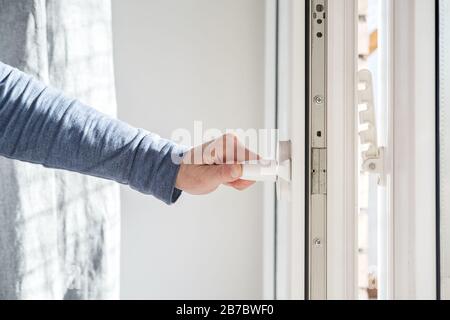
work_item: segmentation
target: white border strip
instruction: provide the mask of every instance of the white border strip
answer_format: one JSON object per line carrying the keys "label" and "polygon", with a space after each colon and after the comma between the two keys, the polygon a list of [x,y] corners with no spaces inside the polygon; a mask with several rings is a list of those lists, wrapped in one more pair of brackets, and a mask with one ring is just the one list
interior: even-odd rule
{"label": "white border strip", "polygon": [[305,223],[305,170],[306,162],[305,155],[306,127],[305,106],[306,96],[305,90],[306,84],[306,72],[305,68],[306,50],[305,44],[306,24],[306,17],[304,1],[291,0],[292,19],[291,46],[292,51],[291,64],[291,97],[290,101],[291,113],[290,125],[291,129],[292,153],[292,157],[293,165],[292,170],[293,178],[291,188],[291,240],[292,244],[290,247],[291,273],[290,278],[291,284],[290,299],[304,299],[305,287],[305,232],[306,228]]}
{"label": "white border strip", "polygon": [[450,52],[450,22],[448,18],[450,15],[450,4],[448,0],[440,0],[439,8],[440,14],[440,19],[439,23],[440,35],[439,51],[440,59],[439,63],[440,73],[440,95],[439,99],[440,103],[440,171],[441,178],[440,183],[440,234],[441,252],[440,267],[441,279],[439,279],[441,284],[441,299],[446,300],[450,300],[450,179],[450,120],[449,116],[450,112]]}
{"label": "white border strip", "polygon": [[[265,109],[264,123],[266,129],[276,129],[276,83],[277,79],[276,70],[276,49],[277,51],[276,36],[277,23],[276,14],[276,0],[266,0],[265,15]],[[263,239],[263,299],[272,301],[275,297],[275,206],[276,202],[275,197],[275,188],[274,184],[265,183],[263,191],[264,196]]]}
{"label": "white border strip", "polygon": [[328,266],[327,275],[327,291],[328,299],[355,299],[357,294],[357,268],[356,261],[357,243],[356,239],[357,231],[357,159],[356,106],[355,101],[357,58],[357,0],[329,0],[328,5],[328,33],[329,45],[328,62],[328,182],[327,253]]}
{"label": "white border strip", "polygon": [[296,0],[279,0],[279,26],[280,30],[279,47],[279,101],[279,116],[280,138],[284,140],[289,138],[292,142],[292,175],[290,203],[283,201],[278,202],[277,248],[277,275],[277,299],[305,299],[305,285],[305,164],[305,120],[305,74],[305,35],[306,29],[305,2]]}
{"label": "white border strip", "polygon": [[394,119],[393,127],[394,137],[394,283],[394,299],[436,299],[436,269],[435,216],[436,209],[435,194],[435,69],[435,2],[427,0],[395,0],[394,5]]}

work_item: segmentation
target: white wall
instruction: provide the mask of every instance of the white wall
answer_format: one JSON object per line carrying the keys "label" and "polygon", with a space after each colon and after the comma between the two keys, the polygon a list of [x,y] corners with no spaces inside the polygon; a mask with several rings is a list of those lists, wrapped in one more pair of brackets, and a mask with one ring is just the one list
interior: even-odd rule
{"label": "white wall", "polygon": [[[142,127],[169,138],[175,128],[186,128],[192,131],[194,120],[203,120],[205,128],[261,128],[263,123],[264,88],[264,0],[113,0],[113,14],[117,92],[120,118],[136,126]],[[223,188],[213,195],[202,197],[183,196],[176,205],[169,207],[150,197],[143,196],[126,188],[122,188],[122,298],[146,299],[163,298],[183,299],[216,298],[258,299],[262,297],[262,186],[257,186],[242,194]]]}

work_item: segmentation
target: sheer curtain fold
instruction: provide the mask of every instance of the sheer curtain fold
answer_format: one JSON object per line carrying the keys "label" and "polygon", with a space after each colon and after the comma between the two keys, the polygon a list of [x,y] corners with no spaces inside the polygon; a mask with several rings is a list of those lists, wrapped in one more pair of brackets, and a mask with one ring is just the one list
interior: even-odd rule
{"label": "sheer curtain fold", "polygon": [[[0,299],[117,299],[119,295],[120,208],[118,186],[111,182],[67,172],[47,169],[39,166],[0,158]],[[112,49],[111,10],[110,0],[0,0],[0,60],[35,76],[54,87],[110,115],[116,114]]]}

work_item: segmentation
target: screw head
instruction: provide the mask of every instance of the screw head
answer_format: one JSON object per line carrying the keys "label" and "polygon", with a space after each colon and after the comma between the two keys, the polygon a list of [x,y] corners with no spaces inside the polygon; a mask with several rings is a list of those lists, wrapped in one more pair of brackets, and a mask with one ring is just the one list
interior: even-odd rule
{"label": "screw head", "polygon": [[324,97],[320,95],[318,95],[314,97],[314,100],[315,104],[320,105],[322,105],[324,102]]}
{"label": "screw head", "polygon": [[321,240],[322,239],[316,238],[313,240],[313,244],[317,247],[320,247],[322,243]]}
{"label": "screw head", "polygon": [[369,169],[373,171],[376,170],[376,164],[374,163],[370,163],[369,165]]}

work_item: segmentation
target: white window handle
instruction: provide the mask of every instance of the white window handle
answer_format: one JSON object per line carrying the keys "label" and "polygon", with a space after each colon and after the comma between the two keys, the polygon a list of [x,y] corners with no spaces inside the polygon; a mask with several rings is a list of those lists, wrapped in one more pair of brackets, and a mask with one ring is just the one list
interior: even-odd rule
{"label": "white window handle", "polygon": [[256,161],[256,163],[243,163],[243,173],[242,180],[268,182],[276,182],[281,179],[287,182],[291,182],[291,145],[290,141],[283,141],[278,144],[276,152],[276,160],[264,160]]}
{"label": "white window handle", "polygon": [[253,164],[243,164],[243,174],[241,179],[246,180],[252,181],[273,182],[277,182],[279,178],[288,182],[291,181],[291,160],[286,160],[279,164],[277,160],[262,160],[257,163]]}

